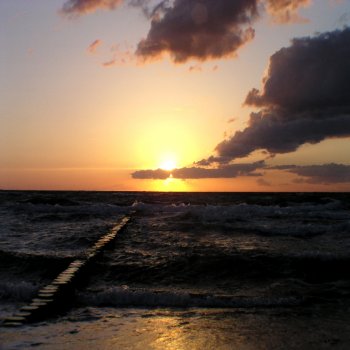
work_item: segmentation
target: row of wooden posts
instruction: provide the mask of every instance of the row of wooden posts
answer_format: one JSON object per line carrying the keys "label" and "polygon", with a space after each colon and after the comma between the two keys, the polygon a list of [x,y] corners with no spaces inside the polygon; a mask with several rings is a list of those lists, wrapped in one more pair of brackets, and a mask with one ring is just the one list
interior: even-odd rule
{"label": "row of wooden posts", "polygon": [[68,267],[55,278],[51,283],[40,289],[36,297],[32,299],[30,304],[21,308],[18,312],[11,317],[6,318],[1,325],[8,327],[18,327],[24,324],[32,322],[40,321],[51,315],[67,306],[77,283],[89,266],[103,251],[109,244],[113,242],[117,235],[127,224],[130,220],[132,216],[123,216],[118,222],[108,233],[104,235],[91,247],[85,252],[84,256],[71,262]]}

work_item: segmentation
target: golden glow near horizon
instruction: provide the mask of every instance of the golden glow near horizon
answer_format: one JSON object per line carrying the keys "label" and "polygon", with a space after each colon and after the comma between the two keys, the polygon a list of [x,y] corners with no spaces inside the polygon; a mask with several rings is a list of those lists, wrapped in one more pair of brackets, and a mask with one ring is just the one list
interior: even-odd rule
{"label": "golden glow near horizon", "polygon": [[193,189],[187,181],[179,179],[174,178],[170,175],[167,179],[163,180],[156,180],[152,181],[152,185],[151,185],[149,190],[157,191],[172,192],[182,192],[189,191],[193,190]]}
{"label": "golden glow near horizon", "polygon": [[[0,66],[4,84],[0,84],[0,189],[37,189],[195,191],[349,190],[349,182],[330,185],[297,181],[297,176],[276,170],[261,170],[265,183],[254,176],[226,178],[188,179],[184,180],[171,177],[163,180],[135,179],[131,176],[135,171],[161,169],[171,171],[176,168],[191,167],[194,163],[213,155],[217,144],[247,127],[250,113],[256,109],[242,104],[252,89],[262,87],[262,79],[272,54],[289,45],[291,39],[335,29],[340,26],[339,18],[350,10],[346,1],[331,5],[326,1],[312,2],[312,6],[303,9],[302,17],[309,19],[307,23],[277,27],[268,23],[268,17],[254,24],[257,36],[237,52],[237,56],[174,64],[168,59],[137,64],[133,60],[108,65],[126,45],[132,52],[149,30],[149,20],[133,7],[121,6],[114,11],[98,11],[78,20],[58,16],[57,11],[66,1],[57,2],[43,1],[36,2],[0,1],[0,19],[4,29]],[[299,165],[337,163],[350,164],[349,153],[350,138],[325,140],[317,144],[304,144],[294,152],[277,154],[266,161],[270,165],[294,164]],[[253,162],[266,158],[266,154],[259,151],[233,162]],[[87,53],[93,43],[98,43]]]}

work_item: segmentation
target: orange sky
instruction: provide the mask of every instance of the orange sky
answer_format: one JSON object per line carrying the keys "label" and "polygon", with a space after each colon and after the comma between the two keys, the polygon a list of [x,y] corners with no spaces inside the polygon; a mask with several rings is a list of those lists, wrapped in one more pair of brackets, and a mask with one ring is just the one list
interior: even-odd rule
{"label": "orange sky", "polygon": [[[311,145],[307,142],[294,151],[287,153],[277,153],[274,157],[258,150],[244,157],[230,160],[231,164],[250,163],[265,160],[266,166],[255,171],[260,174],[242,174],[229,178],[189,179],[135,179],[130,175],[138,170],[164,168],[166,163],[172,163],[176,168],[193,167],[193,163],[216,154],[215,146],[247,127],[250,113],[257,109],[243,104],[249,91],[254,88],[261,89],[271,55],[282,47],[289,46],[292,38],[343,28],[349,21],[350,8],[347,1],[338,3],[313,1],[308,7],[301,6],[293,21],[286,24],[266,10],[254,23],[255,37],[243,44],[234,52],[217,57],[201,57],[191,52],[191,57],[173,62],[169,55],[147,58],[144,63],[134,53],[141,39],[150,38],[150,22],[139,8],[128,6],[126,2],[113,9],[104,9],[99,0],[85,13],[62,14],[58,11],[69,2],[64,0],[27,2],[14,0],[0,3],[1,38],[0,72],[2,76],[0,87],[0,113],[2,127],[0,131],[0,189],[145,190],[168,191],[311,191],[350,190],[350,181],[333,182],[311,181],[299,174],[270,168],[277,165],[319,165],[332,163],[350,165],[350,142],[348,137],[329,138]],[[197,7],[195,21],[210,20],[211,13]],[[221,166],[213,163],[210,167]]]}

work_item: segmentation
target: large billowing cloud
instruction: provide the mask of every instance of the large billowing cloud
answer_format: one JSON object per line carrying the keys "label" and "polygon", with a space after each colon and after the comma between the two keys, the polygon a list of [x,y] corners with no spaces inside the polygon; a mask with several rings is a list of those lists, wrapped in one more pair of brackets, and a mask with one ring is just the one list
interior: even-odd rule
{"label": "large billowing cloud", "polygon": [[243,44],[252,39],[254,35],[254,31],[250,24],[257,16],[257,0],[218,0],[214,1],[210,0],[175,0],[174,5],[165,9],[163,15],[160,19],[156,17],[152,19],[151,27],[146,39],[142,40],[139,44],[137,50],[137,55],[147,59],[152,59],[160,56],[164,53],[169,53],[175,62],[184,62],[189,59],[193,58],[203,60],[210,58],[216,58],[228,56],[232,56]]}
{"label": "large billowing cloud", "polygon": [[350,183],[350,165],[330,163],[331,164],[315,165],[299,166],[293,165],[280,167],[278,166],[270,169],[275,169],[284,170],[302,177],[295,181],[299,183],[322,184],[346,183]]}
{"label": "large billowing cloud", "polygon": [[305,118],[299,118],[288,120],[281,120],[279,115],[275,114],[260,112],[261,113],[252,114],[250,118],[250,124],[245,130],[236,132],[231,139],[225,140],[216,146],[216,151],[223,157],[232,159],[246,156],[256,150],[266,150],[272,154],[293,152],[301,145],[307,143],[316,144],[327,138],[334,137],[350,137],[350,115],[340,115],[317,119]]}
{"label": "large billowing cloud", "polygon": [[161,169],[151,170],[140,170],[135,172],[131,174],[133,178],[138,179],[167,179],[170,175],[174,178],[181,179],[193,179],[216,178],[234,178],[240,176],[262,176],[262,174],[256,172],[257,169],[261,169],[265,167],[265,163],[262,161],[258,161],[260,162],[241,164],[231,164],[222,166],[218,168],[191,167],[187,167],[176,169],[169,171]]}
{"label": "large billowing cloud", "polygon": [[181,63],[194,59],[201,61],[225,57],[230,57],[236,55],[238,49],[254,37],[253,22],[260,17],[259,9],[262,9],[262,4],[266,5],[267,10],[278,22],[287,22],[297,19],[297,10],[309,2],[308,0],[170,0],[67,0],[63,6],[62,12],[67,15],[80,15],[94,12],[99,9],[114,9],[123,2],[131,6],[141,8],[151,23],[150,30],[144,39],[140,41],[137,47],[136,54],[141,60],[150,60],[158,58],[168,53],[174,62]]}
{"label": "large billowing cloud", "polygon": [[224,141],[217,145],[216,149],[218,156],[232,159],[246,156],[256,150],[265,150],[273,154],[295,151],[298,147],[306,143],[317,143],[327,138],[344,137],[350,137],[350,27],[343,30],[326,33],[310,38],[293,39],[291,46],[281,49],[270,58],[270,63],[267,75],[263,81],[263,87],[261,91],[254,89],[249,92],[245,102],[248,105],[258,107],[261,111],[251,114],[248,127],[242,131],[238,131],[229,139]]}

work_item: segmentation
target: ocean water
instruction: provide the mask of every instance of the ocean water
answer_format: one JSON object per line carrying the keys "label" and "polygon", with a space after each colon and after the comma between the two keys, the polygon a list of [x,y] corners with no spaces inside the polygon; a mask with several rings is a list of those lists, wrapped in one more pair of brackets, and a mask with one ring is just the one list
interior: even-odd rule
{"label": "ocean water", "polygon": [[38,323],[27,325],[20,329],[0,329],[0,347],[22,349],[32,346],[51,349],[70,349],[83,348],[88,342],[97,348],[164,349],[205,349],[341,348],[350,349],[350,193],[158,193],[136,192],[64,192],[0,191],[0,318],[3,320],[31,301],[42,287],[48,284],[75,259],[81,258],[90,247],[125,215],[131,214],[132,220],[117,237],[114,243],[91,265],[82,282],[76,285],[69,302],[69,308]]}

